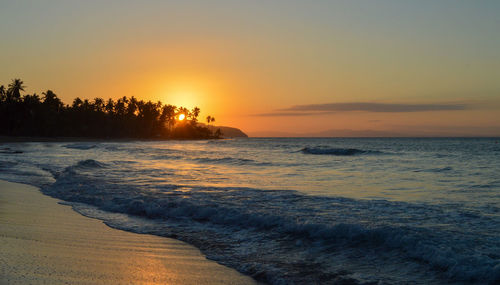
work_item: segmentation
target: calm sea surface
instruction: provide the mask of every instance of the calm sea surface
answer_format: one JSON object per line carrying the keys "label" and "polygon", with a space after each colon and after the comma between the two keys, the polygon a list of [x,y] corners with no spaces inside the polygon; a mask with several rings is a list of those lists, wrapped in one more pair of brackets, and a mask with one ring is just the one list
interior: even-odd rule
{"label": "calm sea surface", "polygon": [[312,139],[308,138],[258,139],[234,139],[236,140],[96,143],[14,143],[0,145],[0,179],[31,184],[41,187],[43,192],[66,201],[82,214],[104,220],[110,226],[130,231],[177,238],[198,246],[208,257],[265,282],[276,284],[333,284],[341,282],[387,284],[495,283],[500,281],[500,143],[498,138],[436,139]]}

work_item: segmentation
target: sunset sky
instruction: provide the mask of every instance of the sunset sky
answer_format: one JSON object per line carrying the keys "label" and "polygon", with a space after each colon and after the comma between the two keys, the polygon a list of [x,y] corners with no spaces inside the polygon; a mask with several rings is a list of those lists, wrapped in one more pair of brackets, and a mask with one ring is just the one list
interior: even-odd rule
{"label": "sunset sky", "polygon": [[210,114],[216,117],[216,124],[237,127],[252,135],[320,135],[329,130],[353,130],[361,134],[371,131],[377,134],[434,135],[500,135],[500,1],[380,1],[124,1],[38,1],[0,1],[0,84],[7,85],[12,78],[23,78],[29,93],[52,89],[67,105],[77,96],[82,98],[135,96],[140,99],[164,102],[191,108],[196,105],[202,109],[202,118]]}

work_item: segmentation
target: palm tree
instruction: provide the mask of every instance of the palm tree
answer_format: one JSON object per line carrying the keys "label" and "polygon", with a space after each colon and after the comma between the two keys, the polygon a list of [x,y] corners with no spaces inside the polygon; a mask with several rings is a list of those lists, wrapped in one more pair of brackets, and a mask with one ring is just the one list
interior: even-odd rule
{"label": "palm tree", "polygon": [[53,91],[49,90],[46,90],[48,91],[41,93],[44,95],[44,99],[43,103],[47,106],[48,106],[48,109],[52,111],[60,111],[63,107],[64,106],[62,102]]}
{"label": "palm tree", "polygon": [[[129,117],[136,116],[141,102],[137,100],[133,95],[129,100],[128,102],[127,109],[127,114]],[[127,97],[124,97],[124,101],[126,98]]]}
{"label": "palm tree", "polygon": [[23,103],[30,106],[34,105],[39,104],[41,103],[40,98],[36,93],[31,94],[33,95],[25,95],[23,98]]}
{"label": "palm tree", "polygon": [[5,85],[0,85],[0,102],[4,101],[6,98],[6,90],[4,86]]}
{"label": "palm tree", "polygon": [[72,104],[72,108],[75,109],[80,109],[83,103],[83,101],[78,97],[74,99]]}
{"label": "palm tree", "polygon": [[163,106],[160,118],[160,120],[162,123],[166,123],[169,131],[173,128],[172,127],[175,123],[175,119],[177,108],[176,106],[170,105],[167,105]]}
{"label": "palm tree", "polygon": [[105,109],[108,114],[113,114],[114,112],[115,103],[114,103],[113,99],[109,98],[105,106]]}
{"label": "palm tree", "polygon": [[122,118],[125,116],[128,102],[128,99],[125,95],[123,98],[119,98],[116,103],[115,106],[115,114],[119,115],[117,116]]}
{"label": "palm tree", "polygon": [[209,116],[206,117],[207,124],[210,126],[211,123],[215,122],[215,118],[214,117],[209,115]]}
{"label": "palm tree", "polygon": [[25,83],[20,79],[13,79],[11,83],[9,84],[7,92],[7,99],[9,100],[13,99],[17,101],[20,99],[20,91],[24,91],[25,86],[23,84]]}
{"label": "palm tree", "polygon": [[189,117],[191,121],[191,124],[196,125],[197,120],[197,116],[198,117],[200,112],[200,108],[196,107],[194,107],[190,113],[189,111]]}
{"label": "palm tree", "polygon": [[97,97],[96,99],[95,97],[93,104],[94,110],[100,113],[104,112],[105,108],[104,99]]}

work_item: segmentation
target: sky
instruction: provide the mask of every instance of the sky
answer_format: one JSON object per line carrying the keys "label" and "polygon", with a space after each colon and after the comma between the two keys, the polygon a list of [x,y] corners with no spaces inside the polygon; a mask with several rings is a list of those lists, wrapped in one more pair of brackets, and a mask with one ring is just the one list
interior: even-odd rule
{"label": "sky", "polygon": [[32,0],[0,1],[0,84],[6,85],[14,78],[21,78],[25,83],[28,94],[52,89],[67,105],[76,97],[92,99],[98,97],[115,99],[125,96],[162,102],[190,108],[197,106],[202,110],[201,116],[214,115],[217,125],[238,127],[252,136],[377,135],[456,136],[467,135],[500,136],[500,1],[423,0],[365,1],[271,1],[219,1],[190,1]]}

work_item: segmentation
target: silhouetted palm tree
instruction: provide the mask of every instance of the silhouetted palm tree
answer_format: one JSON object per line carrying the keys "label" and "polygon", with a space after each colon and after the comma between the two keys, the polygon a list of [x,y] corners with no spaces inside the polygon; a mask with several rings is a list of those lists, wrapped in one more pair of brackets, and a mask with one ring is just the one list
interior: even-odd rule
{"label": "silhouetted palm tree", "polygon": [[72,108],[75,109],[80,109],[83,103],[83,101],[78,97],[74,99],[72,104]]}
{"label": "silhouetted palm tree", "polygon": [[114,114],[115,103],[114,103],[113,99],[109,98],[105,106],[105,109],[108,114]]}
{"label": "silhouetted palm tree", "polygon": [[[127,114],[128,116],[132,116],[137,115],[136,113],[138,109],[138,106],[139,102],[133,95],[128,101],[127,110]],[[124,97],[125,99],[127,98],[125,97]]]}
{"label": "silhouetted palm tree", "polygon": [[197,122],[197,117],[198,117],[200,112],[200,108],[196,107],[194,107],[190,113],[189,113],[191,121],[193,122]]}
{"label": "silhouetted palm tree", "polygon": [[0,102],[5,101],[6,99],[6,90],[4,86],[5,85],[0,85]]}
{"label": "silhouetted palm tree", "polygon": [[53,91],[49,90],[46,90],[48,91],[41,93],[44,95],[43,104],[47,106],[49,110],[53,111],[58,112],[62,109],[63,105],[62,101],[61,101]]}
{"label": "silhouetted palm tree", "polygon": [[11,83],[9,84],[7,92],[7,99],[18,101],[20,98],[20,91],[24,91],[25,86],[23,84],[25,83],[20,79],[13,79]]}
{"label": "silhouetted palm tree", "polygon": [[161,116],[160,118],[161,122],[167,125],[169,131],[170,131],[175,123],[175,118],[177,109],[178,108],[172,105],[165,105],[164,107],[163,105]]}
{"label": "silhouetted palm tree", "polygon": [[215,122],[215,118],[214,117],[209,115],[209,116],[206,117],[206,120],[209,127],[211,123]]}
{"label": "silhouetted palm tree", "polygon": [[105,108],[104,101],[102,98],[95,98],[93,103],[94,107],[94,110],[98,112],[104,112]]}

